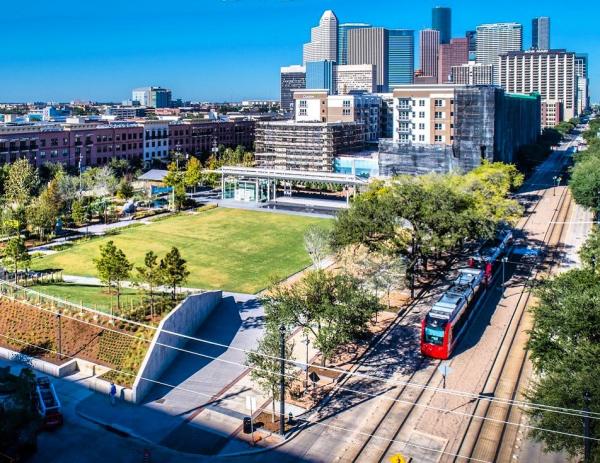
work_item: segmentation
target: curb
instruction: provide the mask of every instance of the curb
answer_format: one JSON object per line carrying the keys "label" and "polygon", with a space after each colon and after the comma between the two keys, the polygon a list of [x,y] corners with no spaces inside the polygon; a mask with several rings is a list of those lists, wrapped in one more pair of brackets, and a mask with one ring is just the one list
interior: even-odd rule
{"label": "curb", "polygon": [[252,450],[227,454],[223,454],[209,455],[201,453],[193,453],[175,449],[154,441],[134,432],[130,429],[122,426],[102,421],[76,409],[75,413],[82,418],[99,426],[115,431],[119,434],[123,434],[125,438],[133,438],[147,443],[153,446],[159,447],[163,450],[192,457],[225,458],[234,458],[240,456],[262,453],[275,449],[286,443],[298,434],[297,430],[291,431],[294,434],[271,446]]}

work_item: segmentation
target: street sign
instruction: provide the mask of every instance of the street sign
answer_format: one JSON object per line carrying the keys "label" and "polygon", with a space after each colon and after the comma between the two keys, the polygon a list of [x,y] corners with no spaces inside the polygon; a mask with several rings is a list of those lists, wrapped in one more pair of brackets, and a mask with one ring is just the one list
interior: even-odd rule
{"label": "street sign", "polygon": [[451,372],[452,370],[449,365],[448,362],[442,362],[438,368],[438,370],[440,373],[444,378],[448,376]]}
{"label": "street sign", "polygon": [[313,371],[309,375],[310,380],[314,383],[317,383],[320,379],[320,378],[317,373]]}
{"label": "street sign", "polygon": [[407,459],[401,454],[396,454],[391,457],[390,456],[389,462],[392,463],[407,463]]}
{"label": "street sign", "polygon": [[246,396],[246,409],[252,412],[257,409],[256,404],[256,397],[250,396]]}

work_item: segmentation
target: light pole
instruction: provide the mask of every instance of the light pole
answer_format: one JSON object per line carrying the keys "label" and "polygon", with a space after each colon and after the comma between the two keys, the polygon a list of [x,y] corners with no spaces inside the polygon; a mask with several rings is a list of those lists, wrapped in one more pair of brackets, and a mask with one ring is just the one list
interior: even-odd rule
{"label": "light pole", "polygon": [[553,188],[554,186],[553,191],[553,196],[557,195],[556,194],[556,186],[558,177],[556,176],[554,176],[553,179],[553,184],[554,182]]}
{"label": "light pole", "polygon": [[305,333],[306,354],[306,361],[305,382],[305,390],[309,389],[308,388],[309,380],[309,338],[308,333]]}
{"label": "light pole", "polygon": [[280,415],[279,419],[280,423],[279,429],[281,437],[285,436],[285,348],[286,328],[282,323],[279,328],[280,332]]}
{"label": "light pole", "polygon": [[504,256],[501,261],[502,261],[502,287],[506,286],[505,285],[505,268],[506,264],[508,261],[508,257]]}

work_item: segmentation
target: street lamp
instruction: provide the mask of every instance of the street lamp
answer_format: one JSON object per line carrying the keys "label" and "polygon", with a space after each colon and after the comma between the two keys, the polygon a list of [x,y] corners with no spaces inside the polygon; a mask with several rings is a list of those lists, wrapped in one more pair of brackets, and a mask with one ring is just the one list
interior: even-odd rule
{"label": "street lamp", "polygon": [[310,343],[308,332],[306,332],[304,341],[306,345],[306,360],[305,381],[305,390],[307,390],[309,382],[309,341]]}
{"label": "street lamp", "polygon": [[553,196],[557,195],[556,194],[556,189],[558,177],[556,176],[554,176],[553,179],[554,186],[553,191]]}
{"label": "street lamp", "polygon": [[280,333],[280,418],[279,416],[280,424],[279,429],[281,437],[285,436],[285,351],[286,329],[285,325],[281,324],[279,329]]}

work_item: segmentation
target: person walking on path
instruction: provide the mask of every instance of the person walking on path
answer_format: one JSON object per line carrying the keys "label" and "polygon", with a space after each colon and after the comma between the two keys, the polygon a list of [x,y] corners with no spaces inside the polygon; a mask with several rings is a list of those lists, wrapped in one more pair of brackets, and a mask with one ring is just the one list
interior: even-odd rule
{"label": "person walking on path", "polygon": [[111,381],[110,392],[110,401],[112,406],[114,406],[116,403],[116,397],[117,391],[116,386],[113,381],[112,383]]}

